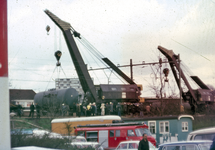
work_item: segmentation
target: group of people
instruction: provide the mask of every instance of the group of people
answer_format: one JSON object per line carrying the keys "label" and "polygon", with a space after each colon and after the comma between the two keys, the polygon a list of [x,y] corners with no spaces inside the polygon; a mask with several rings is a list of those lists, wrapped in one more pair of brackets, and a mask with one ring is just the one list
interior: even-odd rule
{"label": "group of people", "polygon": [[[40,106],[36,103],[36,108],[32,102],[32,104],[30,106],[30,112],[28,117],[30,117],[34,118],[34,115],[35,107],[36,109],[37,118],[40,118]],[[17,114],[20,118],[22,116],[22,112],[23,108],[22,107],[19,103],[18,101],[17,106]]]}
{"label": "group of people", "polygon": [[116,114],[116,111],[118,115],[121,116],[122,107],[120,103],[119,103],[116,105],[114,105],[111,101],[110,104],[106,103],[107,104],[102,103],[100,108],[101,110],[101,115],[112,115]]}
{"label": "group of people", "polygon": [[80,102],[80,105],[79,103],[75,104],[77,103],[73,103],[73,106],[71,111],[72,111],[73,116],[77,116],[79,117],[83,115],[86,116],[92,116],[90,115],[94,116],[97,115],[97,107],[95,103],[91,104],[90,102],[87,106],[83,106]]}
{"label": "group of people", "polygon": [[87,105],[83,105],[80,103],[73,103],[73,105],[71,109],[70,107],[70,111],[74,117],[79,116],[77,117],[84,116],[93,116],[101,114],[102,116],[105,115],[120,115],[118,116],[125,115],[131,115],[132,113],[132,117],[135,114],[140,115],[138,116],[142,117],[145,115],[150,115],[151,113],[151,107],[150,105],[136,104],[119,103],[115,103],[112,102],[108,103],[102,103],[97,107],[98,106],[94,103],[90,103]]}

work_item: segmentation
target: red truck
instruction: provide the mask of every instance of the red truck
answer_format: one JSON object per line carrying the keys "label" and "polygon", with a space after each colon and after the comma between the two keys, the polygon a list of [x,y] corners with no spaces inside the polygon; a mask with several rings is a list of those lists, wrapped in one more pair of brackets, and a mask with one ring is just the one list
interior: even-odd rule
{"label": "red truck", "polygon": [[123,141],[138,140],[142,140],[142,136],[144,132],[145,133],[148,135],[148,139],[155,147],[156,145],[156,141],[154,137],[152,137],[147,125],[143,123],[115,123],[111,124],[101,124],[95,125],[77,126],[77,128],[75,130],[75,134],[78,135],[84,136],[87,140],[88,141],[97,142],[101,144],[106,149],[115,149],[118,145],[119,143]]}

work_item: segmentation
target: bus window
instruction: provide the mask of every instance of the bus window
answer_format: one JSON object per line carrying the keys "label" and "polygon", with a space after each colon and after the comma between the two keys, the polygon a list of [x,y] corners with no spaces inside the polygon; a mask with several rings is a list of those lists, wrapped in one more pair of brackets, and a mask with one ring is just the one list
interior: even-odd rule
{"label": "bus window", "polygon": [[135,136],[134,132],[132,131],[134,130],[127,130],[127,135],[130,136]]}
{"label": "bus window", "polygon": [[114,136],[119,137],[120,137],[120,130],[116,130],[116,135]]}
{"label": "bus window", "polygon": [[114,137],[114,130],[110,130],[109,133],[110,133],[110,137]]}
{"label": "bus window", "polygon": [[87,131],[87,135],[86,138],[89,143],[89,141],[92,142],[98,142],[98,131],[90,131],[88,133]]}

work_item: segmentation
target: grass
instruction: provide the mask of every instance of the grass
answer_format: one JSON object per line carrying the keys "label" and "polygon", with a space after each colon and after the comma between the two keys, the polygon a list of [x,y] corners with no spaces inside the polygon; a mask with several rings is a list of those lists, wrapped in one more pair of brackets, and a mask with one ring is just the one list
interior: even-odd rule
{"label": "grass", "polygon": [[203,116],[197,116],[193,117],[195,118],[193,122],[193,130],[194,130],[210,127],[215,127],[215,118],[214,120],[215,116],[213,115],[205,115]]}
{"label": "grass", "polygon": [[[42,129],[51,130],[51,119],[47,118],[39,118],[41,119],[32,118],[34,119],[30,118],[13,118],[11,119],[15,121],[13,121],[11,121],[11,128],[37,128],[42,127]],[[31,124],[28,124],[29,122]],[[20,122],[23,121],[25,122]],[[29,125],[32,124],[34,125]],[[14,120],[18,120],[16,121]],[[27,121],[28,123],[26,123]],[[37,127],[38,126],[40,127]]]}

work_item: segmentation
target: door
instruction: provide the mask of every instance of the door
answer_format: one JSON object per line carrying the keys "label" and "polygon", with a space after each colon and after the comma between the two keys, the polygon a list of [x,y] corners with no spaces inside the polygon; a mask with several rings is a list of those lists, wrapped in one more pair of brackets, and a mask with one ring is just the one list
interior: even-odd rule
{"label": "door", "polygon": [[[116,142],[115,139],[115,133],[116,135],[115,130],[109,130],[109,147],[114,148],[115,147],[114,144]],[[117,146],[118,146],[118,145],[117,144]]]}
{"label": "door", "polygon": [[99,141],[98,141],[102,146],[102,147],[106,148],[109,147],[108,144],[108,130],[100,130],[99,133]]}

